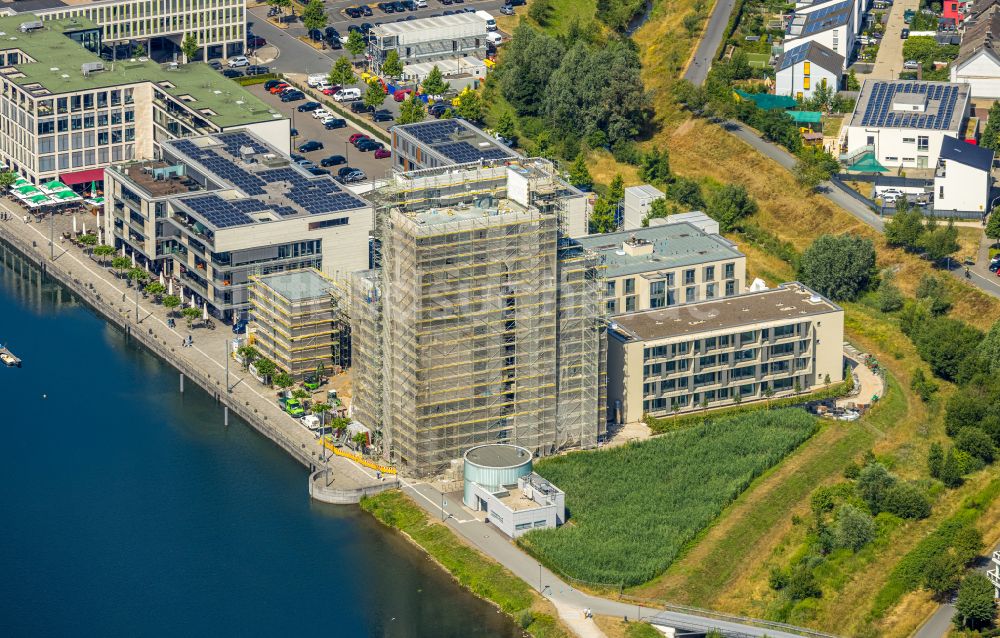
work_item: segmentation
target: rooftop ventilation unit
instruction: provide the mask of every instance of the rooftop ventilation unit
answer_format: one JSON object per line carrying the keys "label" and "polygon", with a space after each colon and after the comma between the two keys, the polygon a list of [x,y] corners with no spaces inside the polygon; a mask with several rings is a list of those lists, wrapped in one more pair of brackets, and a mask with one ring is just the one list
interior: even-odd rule
{"label": "rooftop ventilation unit", "polygon": [[93,73],[102,72],[105,68],[103,62],[99,61],[94,62],[86,62],[81,65],[81,71],[84,76],[88,76]]}

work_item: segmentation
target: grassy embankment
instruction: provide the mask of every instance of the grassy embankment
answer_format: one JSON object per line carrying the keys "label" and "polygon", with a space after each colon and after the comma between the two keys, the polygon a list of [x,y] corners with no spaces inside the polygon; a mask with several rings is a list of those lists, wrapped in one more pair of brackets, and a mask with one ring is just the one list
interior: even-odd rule
{"label": "grassy embankment", "polygon": [[571,521],[560,529],[534,531],[520,538],[518,542],[552,570],[592,586],[637,585],[655,577],[670,565],[683,546],[713,520],[724,507],[746,489],[751,482],[782,459],[816,432],[818,419],[798,408],[790,408],[717,418],[643,442],[597,451],[577,452],[546,459],[537,464],[537,471],[565,491]]}
{"label": "grassy embankment", "polygon": [[425,512],[400,491],[388,491],[361,501],[361,508],[386,525],[398,530],[423,549],[461,584],[475,594],[493,603],[523,626],[529,613],[531,618],[525,629],[537,638],[562,638],[572,635],[558,620],[554,606],[536,593],[527,583],[512,574],[504,567],[465,544],[445,526],[429,520]]}

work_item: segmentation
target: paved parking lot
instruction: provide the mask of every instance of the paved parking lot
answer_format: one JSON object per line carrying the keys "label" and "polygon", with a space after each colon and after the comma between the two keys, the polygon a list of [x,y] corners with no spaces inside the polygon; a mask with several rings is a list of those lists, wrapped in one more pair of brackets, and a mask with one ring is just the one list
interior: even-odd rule
{"label": "paved parking lot", "polygon": [[[336,58],[347,54],[342,50],[316,49],[296,38],[307,33],[301,22],[297,22],[285,29],[278,28],[267,21],[266,17],[269,7],[263,5],[248,8],[248,27],[253,33],[264,38],[279,49],[277,57],[266,64],[277,70],[285,72],[312,73],[327,72]],[[505,0],[464,0],[464,4],[442,5],[439,0],[428,0],[429,7],[402,14],[386,14],[377,8],[377,2],[367,3],[372,9],[373,16],[350,19],[343,12],[346,8],[359,6],[366,3],[343,0],[327,0],[328,26],[334,27],[346,37],[348,25],[368,22],[372,24],[393,22],[411,16],[422,18],[441,14],[446,10],[456,10],[469,7],[487,11],[497,17]]]}
{"label": "paved parking lot", "polygon": [[[318,165],[321,159],[333,155],[342,155],[348,160],[348,164],[365,172],[370,179],[384,178],[391,170],[391,158],[375,159],[373,152],[360,152],[349,143],[349,136],[360,131],[349,120],[346,128],[326,130],[321,123],[308,112],[299,113],[296,109],[310,99],[294,102],[284,103],[264,90],[262,85],[255,85],[246,88],[271,106],[291,118],[293,122],[292,127],[299,131],[299,136],[292,141],[292,153],[298,153],[297,147],[302,143],[309,140],[315,140],[323,143],[324,149],[301,154]],[[334,175],[341,166],[329,168]]]}

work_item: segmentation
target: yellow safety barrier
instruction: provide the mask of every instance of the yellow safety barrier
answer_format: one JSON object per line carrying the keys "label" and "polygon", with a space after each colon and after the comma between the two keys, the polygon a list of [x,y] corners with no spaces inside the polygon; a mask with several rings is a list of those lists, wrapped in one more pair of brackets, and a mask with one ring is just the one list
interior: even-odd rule
{"label": "yellow safety barrier", "polygon": [[343,450],[335,446],[330,441],[323,439],[322,443],[328,450],[332,451],[335,455],[350,459],[364,466],[374,470],[382,472],[384,474],[397,474],[396,468],[375,463],[366,459],[361,455],[357,453]]}

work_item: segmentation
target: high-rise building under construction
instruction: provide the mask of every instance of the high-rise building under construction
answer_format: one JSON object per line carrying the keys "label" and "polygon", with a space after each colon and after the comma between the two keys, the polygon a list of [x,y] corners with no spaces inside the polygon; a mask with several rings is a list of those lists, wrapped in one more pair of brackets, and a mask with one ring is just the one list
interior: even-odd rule
{"label": "high-rise building under construction", "polygon": [[406,473],[427,474],[441,469],[471,446],[486,443],[517,443],[542,456],[570,446],[593,447],[605,424],[605,336],[603,284],[596,255],[561,236],[560,227],[581,194],[559,180],[548,160],[506,158],[394,174],[374,194],[379,267],[354,275],[351,314],[355,383],[353,418],[374,430],[384,453]]}

